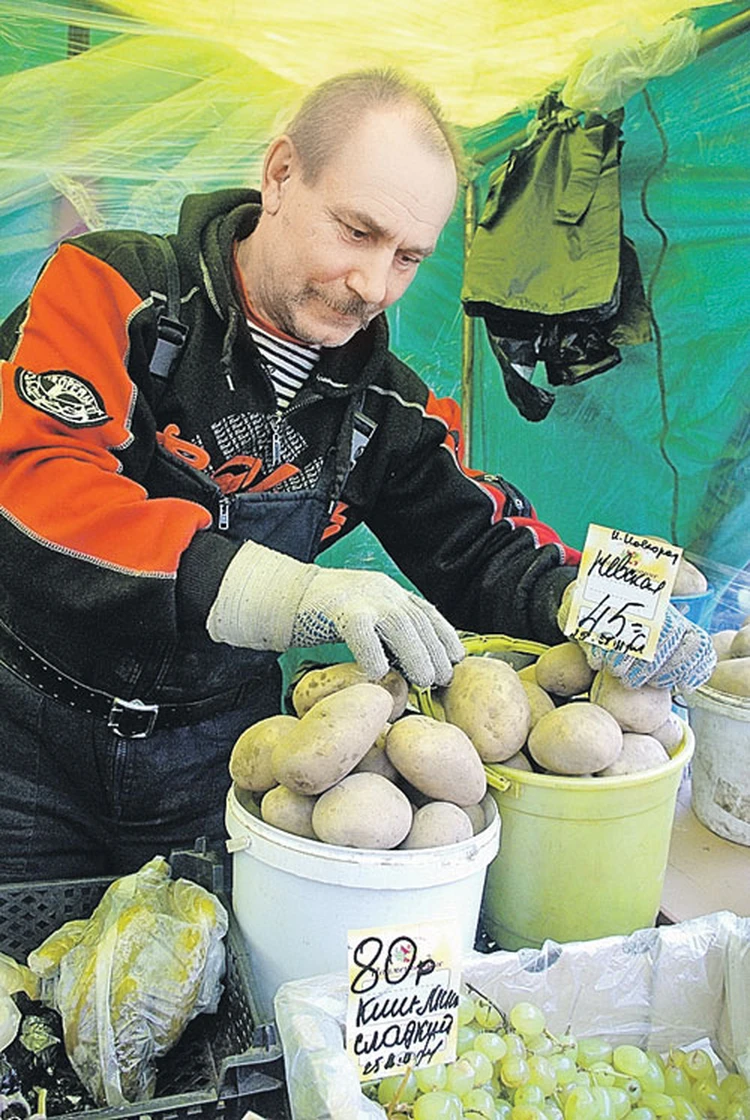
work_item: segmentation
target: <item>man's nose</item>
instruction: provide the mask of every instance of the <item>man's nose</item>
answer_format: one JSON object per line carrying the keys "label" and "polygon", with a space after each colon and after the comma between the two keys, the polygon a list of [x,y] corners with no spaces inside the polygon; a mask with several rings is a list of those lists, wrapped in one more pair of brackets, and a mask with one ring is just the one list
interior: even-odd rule
{"label": "man's nose", "polygon": [[363,302],[373,306],[380,306],[386,301],[391,265],[390,254],[369,254],[366,259],[357,262],[356,266],[352,267],[347,276],[347,285]]}

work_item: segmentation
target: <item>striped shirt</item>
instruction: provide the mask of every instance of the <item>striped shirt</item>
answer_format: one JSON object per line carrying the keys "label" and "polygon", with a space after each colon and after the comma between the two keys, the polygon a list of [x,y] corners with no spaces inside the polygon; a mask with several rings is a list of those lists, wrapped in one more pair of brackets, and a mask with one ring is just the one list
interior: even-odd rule
{"label": "striped shirt", "polygon": [[304,384],[320,358],[321,346],[302,343],[267,328],[254,319],[248,317],[247,322],[265,368],[274,385],[279,410],[284,410]]}

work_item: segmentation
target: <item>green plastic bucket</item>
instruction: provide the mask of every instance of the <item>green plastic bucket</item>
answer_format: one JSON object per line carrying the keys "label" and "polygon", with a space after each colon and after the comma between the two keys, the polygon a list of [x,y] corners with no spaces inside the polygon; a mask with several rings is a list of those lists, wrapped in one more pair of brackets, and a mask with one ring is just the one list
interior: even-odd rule
{"label": "green plastic bucket", "polygon": [[482,906],[482,923],[485,931],[502,949],[515,950],[524,946],[539,947],[548,938],[562,943],[630,933],[654,924],[659,910],[668,857],[677,792],[684,769],[693,754],[695,740],[689,726],[683,721],[683,740],[663,767],[628,775],[605,778],[580,778],[526,772],[495,764],[484,767],[501,817],[501,850],[488,867]]}

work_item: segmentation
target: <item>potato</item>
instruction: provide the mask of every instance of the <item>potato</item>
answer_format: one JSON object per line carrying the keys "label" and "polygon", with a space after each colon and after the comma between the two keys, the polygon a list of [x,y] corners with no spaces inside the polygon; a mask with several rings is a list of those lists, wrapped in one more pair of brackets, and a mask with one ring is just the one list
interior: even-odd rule
{"label": "potato", "polygon": [[617,678],[605,671],[600,671],[596,676],[590,690],[590,700],[604,708],[614,716],[623,731],[650,734],[667,719],[672,709],[671,689],[659,689],[646,685],[636,689],[628,688]]}
{"label": "potato", "polygon": [[316,801],[315,797],[296,793],[283,786],[277,785],[262,797],[260,809],[262,819],[267,823],[292,834],[314,839],[316,838],[312,823],[312,813]]}
{"label": "potato", "polygon": [[298,721],[293,715],[278,714],[261,720],[250,726],[239,736],[231,752],[229,763],[230,775],[239,788],[261,793],[271,789],[277,784],[272,772],[271,763],[272,751]]}
{"label": "potato", "polygon": [[719,661],[731,656],[730,650],[734,639],[738,631],[733,629],[727,629],[717,632],[711,635],[711,640]]}
{"label": "potato", "polygon": [[653,737],[657,739],[670,755],[680,744],[684,736],[684,727],[678,716],[672,710],[666,721],[650,733]]}
{"label": "potato", "polygon": [[461,810],[466,813],[472,824],[473,834],[476,835],[482,832],[487,826],[486,814],[483,806],[480,802],[474,805],[460,806]]}
{"label": "potato", "polygon": [[582,701],[561,706],[541,717],[529,735],[528,750],[535,762],[548,771],[564,775],[584,775],[601,770],[614,762],[622,748],[622,732],[616,720],[608,711],[593,703]]}
{"label": "potato", "polygon": [[313,828],[319,839],[327,843],[348,847],[376,849],[388,849],[396,847],[406,836],[411,828],[413,813],[408,799],[398,787],[381,775],[373,773],[358,773],[349,775],[317,798],[312,815]]}
{"label": "potato", "polygon": [[597,776],[603,777],[618,776],[655,768],[663,765],[669,761],[669,756],[663,745],[654,737],[650,735],[627,732],[622,735],[623,742],[621,752],[613,763],[597,772]]}
{"label": "potato", "polygon": [[387,723],[373,745],[351,772],[369,772],[378,773],[392,781],[397,781],[398,773],[388,757],[385,748],[386,737],[392,725]]}
{"label": "potato", "polygon": [[502,660],[473,656],[469,656],[455,666],[452,681],[442,692],[441,698],[446,719],[467,734],[482,760],[486,762],[501,762],[519,750],[526,740],[531,722],[530,705],[521,681],[515,670]]}
{"label": "potato", "polygon": [[386,751],[390,760],[401,775],[418,790],[435,800],[449,801],[459,805],[469,805],[479,803],[486,791],[486,777],[482,762],[469,737],[457,726],[439,721],[426,715],[405,715],[393,725],[386,739]]}
{"label": "potato", "polygon": [[[539,718],[545,713],[554,709],[555,705],[551,697],[546,691],[533,681],[527,679],[523,679],[522,684],[526,693],[530,708],[530,729],[537,723]],[[510,764],[510,760],[505,760],[505,764]]]}
{"label": "potato", "polygon": [[550,647],[541,654],[536,663],[536,683],[548,693],[563,697],[570,697],[588,691],[594,677],[594,672],[589,666],[584,652],[580,645],[570,640]]}
{"label": "potato", "polygon": [[680,597],[701,594],[706,592],[708,588],[708,582],[704,574],[691,562],[683,554],[679,563],[671,595]]}
{"label": "potato", "polygon": [[[308,671],[296,684],[292,693],[292,704],[298,716],[302,716],[319,700],[353,684],[366,682],[368,678],[357,662],[343,662]],[[407,681],[397,670],[391,669],[385,676],[375,683],[386,689],[392,696],[393,704],[392,710],[388,718],[393,721],[403,714],[407,703],[409,688]]]}
{"label": "potato", "polygon": [[379,685],[367,682],[352,684],[321,699],[300,718],[286,736],[273,750],[271,760],[273,773],[276,781],[298,793],[312,795],[320,793],[337,783],[354,768],[374,743],[387,721],[393,706],[391,694]]}
{"label": "potato", "polygon": [[463,809],[453,803],[440,801],[432,801],[415,812],[409,833],[400,845],[401,849],[418,849],[445,846],[469,839],[474,835],[471,819]]}
{"label": "potato", "polygon": [[732,658],[741,658],[750,656],[750,625],[745,625],[736,632],[729,649],[729,656]]}
{"label": "potato", "polygon": [[[533,767],[527,756],[523,751],[519,751],[501,764],[509,768],[516,769],[529,772],[533,772]],[[553,704],[550,710],[555,710]]]}
{"label": "potato", "polygon": [[726,659],[718,662],[708,682],[710,687],[719,691],[742,697],[750,697],[750,656]]}

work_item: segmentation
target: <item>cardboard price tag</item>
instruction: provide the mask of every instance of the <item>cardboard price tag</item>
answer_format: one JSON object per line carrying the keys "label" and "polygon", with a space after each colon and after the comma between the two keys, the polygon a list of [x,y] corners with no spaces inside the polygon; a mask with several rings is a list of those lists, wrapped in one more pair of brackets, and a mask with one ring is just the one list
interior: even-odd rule
{"label": "cardboard price tag", "polygon": [[589,527],[576,582],[573,590],[570,610],[564,633],[572,638],[649,661],[653,660],[683,549],[656,538],[641,536],[593,524]]}
{"label": "cardboard price tag", "polygon": [[456,923],[444,921],[350,931],[348,938],[349,962],[349,990],[347,1010],[346,1050],[357,1065],[361,1082],[435,1064],[452,1062],[456,1059],[461,951],[459,928]]}

